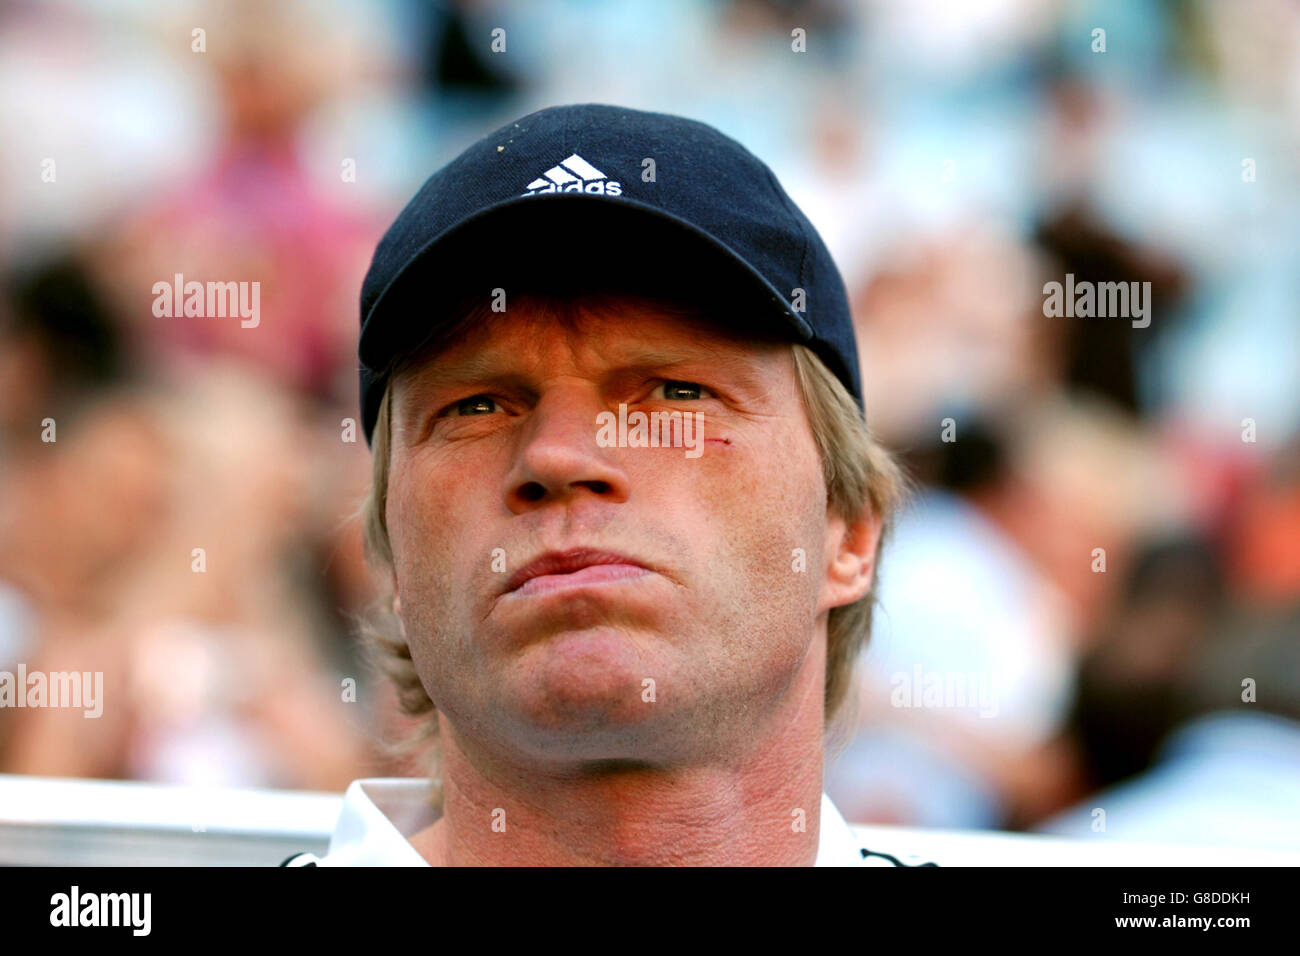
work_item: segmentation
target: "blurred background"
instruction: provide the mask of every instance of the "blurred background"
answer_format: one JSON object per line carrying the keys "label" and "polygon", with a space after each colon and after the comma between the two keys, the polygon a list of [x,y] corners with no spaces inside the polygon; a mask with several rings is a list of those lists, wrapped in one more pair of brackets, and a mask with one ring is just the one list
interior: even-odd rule
{"label": "blurred background", "polygon": [[[386,686],[359,659],[355,622],[374,597],[354,516],[369,481],[369,452],[342,424],[357,413],[355,341],[360,282],[382,230],[430,172],[497,125],[556,102],[604,102],[684,114],[714,124],[764,158],[820,230],[840,265],[854,305],[870,424],[914,476],[915,492],[884,555],[875,635],[861,662],[859,713],[827,760],[827,789],[849,821],[917,827],[1020,830],[1091,839],[1300,850],[1300,4],[1285,0],[655,0],[146,2],[142,0],[0,0],[0,671],[103,671],[106,706],[97,720],[65,708],[0,708],[0,774],[340,792],[354,778],[421,773],[420,759],[385,746],[405,729]],[[187,279],[259,279],[262,322],[155,316],[153,283]],[[1044,315],[1044,285],[1074,279],[1151,283],[1150,323]],[[806,30],[806,53],[791,51],[793,28]],[[492,52],[492,29],[505,29],[506,51]]]}

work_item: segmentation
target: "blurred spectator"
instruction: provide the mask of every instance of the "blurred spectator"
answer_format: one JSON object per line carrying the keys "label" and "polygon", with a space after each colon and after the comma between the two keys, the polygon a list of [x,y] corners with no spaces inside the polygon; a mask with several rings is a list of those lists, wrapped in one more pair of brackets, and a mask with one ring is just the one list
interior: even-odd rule
{"label": "blurred spectator", "polygon": [[[1185,665],[1175,699],[1195,715],[1172,732],[1158,751],[1151,770],[1088,798],[1087,802],[1038,826],[1042,832],[1090,838],[1275,849],[1300,849],[1300,820],[1294,810],[1300,803],[1300,621],[1300,604],[1283,611],[1267,613],[1252,612],[1224,623],[1211,641]],[[1126,697],[1127,728],[1149,740],[1148,723],[1164,716],[1140,711],[1132,697]]]}
{"label": "blurred spectator", "polygon": [[[30,598],[38,619],[27,662],[29,671],[103,671],[106,680],[104,716],[93,720],[59,708],[16,710],[4,767],[13,772],[132,777],[165,781],[340,789],[368,759],[361,711],[350,717],[342,681],[328,677],[294,580],[286,574],[303,528],[307,458],[292,399],[237,372],[215,369],[178,396],[155,390],[120,408],[103,395],[86,419],[66,424],[60,442],[35,446],[9,470],[4,506],[9,520],[0,574]],[[351,677],[364,690],[364,674]]]}
{"label": "blurred spectator", "polygon": [[1267,606],[1283,605],[1300,599],[1300,435],[1297,435],[1272,458],[1267,469],[1244,491],[1244,498],[1228,545],[1233,582],[1243,598]]}
{"label": "blurred spectator", "polygon": [[33,264],[20,273],[6,277],[7,301],[0,305],[0,392],[7,398],[0,408],[0,443],[23,442],[38,436],[37,424],[45,417],[60,417],[63,411],[74,409],[92,393],[123,381],[127,374],[127,360],[120,325],[79,257],[70,251],[57,259]]}
{"label": "blurred spectator", "polygon": [[860,694],[862,723],[856,737],[828,771],[827,791],[851,818],[864,821],[955,827],[998,827],[1019,798],[1004,778],[1004,767],[1044,741],[1062,718],[1070,663],[1070,614],[1062,595],[976,509],[954,496],[932,492],[920,498],[898,524],[895,538],[883,555],[873,639],[863,658]]}
{"label": "blurred spectator", "polygon": [[[327,50],[305,42],[294,3],[239,3],[221,6],[221,36],[201,62],[213,69],[220,105],[219,140],[210,163],[128,216],[99,266],[117,293],[122,310],[155,364],[172,372],[201,365],[214,355],[235,356],[269,372],[280,382],[318,398],[333,398],[351,386],[359,280],[377,238],[376,224],[341,201],[350,175],[345,156],[334,160],[336,192],[323,191],[303,160],[302,127],[332,86],[348,79],[332,73]],[[184,281],[257,283],[260,315],[248,327],[239,317],[158,317],[152,310],[155,282],[171,285],[178,274]]]}
{"label": "blurred spectator", "polygon": [[79,414],[56,419],[56,441],[45,443],[34,437],[8,453],[0,482],[0,590],[10,611],[0,626],[5,626],[6,670],[25,662],[29,672],[86,671],[104,674],[104,696],[117,704],[104,708],[103,718],[84,719],[81,711],[55,708],[0,710],[0,768],[13,772],[48,772],[92,776],[123,776],[121,745],[128,718],[120,647],[107,636],[112,610],[133,563],[157,543],[165,525],[171,452],[154,409],[137,394],[104,394]]}
{"label": "blurred spectator", "polygon": [[1189,704],[1182,688],[1187,663],[1199,657],[1221,611],[1225,585],[1218,561],[1208,542],[1186,537],[1150,545],[1138,554],[1129,573],[1126,589],[1101,635],[1081,661],[1070,724],[1079,741],[1087,782],[1091,789],[1102,789],[1145,770],[1169,731],[1187,717]]}

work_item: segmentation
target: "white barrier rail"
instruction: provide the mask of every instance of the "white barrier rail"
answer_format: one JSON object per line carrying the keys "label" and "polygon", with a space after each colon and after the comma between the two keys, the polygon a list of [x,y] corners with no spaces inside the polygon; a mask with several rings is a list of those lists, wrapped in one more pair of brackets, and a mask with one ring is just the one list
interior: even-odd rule
{"label": "white barrier rail", "polygon": [[0,775],[0,865],[273,865],[295,852],[324,853],[338,815],[342,794],[250,789],[187,787],[134,782]]}
{"label": "white barrier rail", "polygon": [[[0,865],[153,865],[206,866],[275,865],[296,851],[324,854],[340,808],[342,794],[226,788],[185,787],[133,782],[0,775]],[[867,825],[855,827],[866,847],[904,858],[932,861],[947,866],[1299,866],[1300,853],[1113,842],[1102,838],[1074,840],[990,831],[937,830]]]}

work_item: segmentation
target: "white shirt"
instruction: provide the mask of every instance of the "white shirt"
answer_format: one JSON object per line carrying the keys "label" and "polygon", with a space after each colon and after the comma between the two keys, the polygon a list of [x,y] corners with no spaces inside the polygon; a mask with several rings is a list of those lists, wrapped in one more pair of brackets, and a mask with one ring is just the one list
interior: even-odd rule
{"label": "white shirt", "polygon": [[[339,817],[325,857],[302,853],[283,864],[293,866],[429,866],[407,839],[437,821],[438,815],[429,803],[431,783],[427,780],[415,778],[372,778],[352,781],[345,793]],[[864,856],[859,839],[824,792],[821,799],[819,846],[815,866],[895,866],[888,860],[878,856]]]}

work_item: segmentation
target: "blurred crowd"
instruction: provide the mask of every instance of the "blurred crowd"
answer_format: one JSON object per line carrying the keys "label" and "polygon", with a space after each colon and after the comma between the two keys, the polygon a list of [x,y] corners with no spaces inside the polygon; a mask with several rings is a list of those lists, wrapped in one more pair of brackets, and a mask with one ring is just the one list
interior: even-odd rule
{"label": "blurred crowd", "polygon": [[[826,788],[849,820],[926,826],[1031,829],[1082,836],[1300,848],[1300,37],[1300,8],[1283,0],[998,0],[659,0],[175,2],[163,11],[128,0],[0,0],[0,670],[103,671],[109,706],[98,720],[59,708],[0,711],[0,772],[337,790],[356,777],[420,772],[420,757],[384,745],[403,730],[385,684],[360,658],[355,623],[373,598],[355,514],[369,481],[369,453],[345,426],[357,414],[355,343],[360,282],[382,229],[430,171],[499,123],[554,102],[604,102],[681,113],[719,126],[767,161],[832,247],[854,304],[870,426],[906,464],[915,488],[882,560],[874,638],[861,662],[858,714],[830,751]],[[157,316],[152,288],[175,277],[261,281],[261,323]],[[1043,285],[1070,275],[1078,281],[1151,283],[1151,322],[1045,316]],[[807,53],[791,51],[793,28],[805,29]]]}

